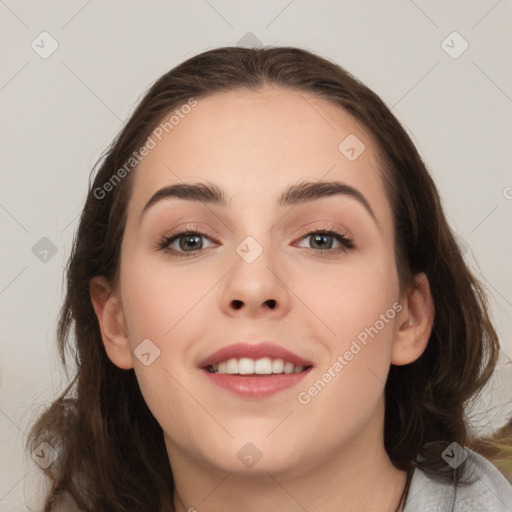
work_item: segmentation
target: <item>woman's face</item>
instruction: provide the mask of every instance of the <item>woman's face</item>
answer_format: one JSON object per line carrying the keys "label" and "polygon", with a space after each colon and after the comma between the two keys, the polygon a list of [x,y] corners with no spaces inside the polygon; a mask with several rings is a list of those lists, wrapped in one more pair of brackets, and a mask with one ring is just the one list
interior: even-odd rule
{"label": "woman's face", "polygon": [[[284,88],[270,87],[255,92],[243,91],[218,93],[202,99],[170,129],[159,131],[160,137],[136,169],[121,252],[119,297],[131,351],[131,360],[145,400],[163,429],[171,464],[183,457],[227,471],[306,471],[335,454],[382,442],[384,391],[400,307],[399,284],[394,255],[394,232],[392,215],[377,166],[375,147],[367,132],[347,113],[329,102]],[[172,185],[194,184],[220,192],[224,201],[212,201],[214,194],[172,196]],[[177,232],[200,231],[175,238]]]}

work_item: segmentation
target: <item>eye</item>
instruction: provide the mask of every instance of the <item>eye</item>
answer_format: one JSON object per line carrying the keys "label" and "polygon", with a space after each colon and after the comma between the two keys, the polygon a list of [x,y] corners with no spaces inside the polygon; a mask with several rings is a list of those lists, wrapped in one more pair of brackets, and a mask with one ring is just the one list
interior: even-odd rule
{"label": "eye", "polygon": [[[157,244],[157,249],[169,254],[181,257],[193,256],[207,248],[216,244],[208,235],[192,227],[163,237]],[[310,231],[302,235],[301,240],[309,241],[312,246],[309,248],[320,254],[336,254],[342,251],[347,252],[355,247],[353,241],[345,234],[341,232],[335,227],[330,227],[325,229],[319,229]],[[213,243],[209,246],[205,247],[203,242],[204,238]],[[301,245],[298,247],[308,248]]]}
{"label": "eye", "polygon": [[[335,254],[341,251],[346,252],[355,247],[353,242],[346,234],[342,233],[332,226],[331,228],[319,230],[311,231],[302,236],[300,240],[305,240],[312,244],[310,248],[322,254],[327,253]],[[339,246],[333,248],[333,245],[337,242]]]}
{"label": "eye", "polygon": [[186,229],[186,230],[166,236],[157,244],[157,248],[167,253],[170,253],[179,256],[186,256],[193,255],[204,249],[203,242],[203,238],[210,239],[206,234],[194,229]]}

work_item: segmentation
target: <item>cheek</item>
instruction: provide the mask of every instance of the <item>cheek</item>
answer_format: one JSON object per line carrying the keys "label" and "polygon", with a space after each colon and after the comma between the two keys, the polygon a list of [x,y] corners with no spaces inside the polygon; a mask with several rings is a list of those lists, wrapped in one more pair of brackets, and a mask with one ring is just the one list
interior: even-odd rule
{"label": "cheek", "polygon": [[126,263],[121,270],[121,274],[123,310],[125,315],[131,343],[136,345],[141,339],[150,338],[159,346],[164,344],[165,340],[172,336],[173,331],[180,327],[183,320],[213,285],[214,281],[207,278],[199,278],[197,272],[186,270],[182,267],[177,266],[173,268],[164,262],[152,262],[142,256],[136,256]]}
{"label": "cheek", "polygon": [[[325,293],[331,297],[324,305],[322,321],[335,333],[322,338],[328,356],[323,359],[313,380],[298,390],[299,415],[309,435],[314,435],[315,431],[321,430],[327,446],[337,444],[341,438],[347,440],[357,435],[358,431],[369,422],[378,407],[383,404],[383,394],[391,360],[391,350],[395,327],[397,310],[402,306],[397,302],[398,289],[393,278],[377,269],[371,272],[368,268],[365,276],[354,273],[347,275],[340,286],[331,285]],[[319,308],[321,303],[319,295],[316,299]]]}
{"label": "cheek", "polygon": [[[324,345],[325,354],[318,369],[317,379],[311,388],[303,388],[302,400],[298,397],[300,403],[304,405],[308,415],[319,418],[328,410],[334,425],[351,423],[355,429],[362,418],[371,414],[382,395],[390,365],[392,344],[395,330],[396,316],[402,305],[398,304],[399,292],[398,278],[392,251],[380,251],[359,259],[349,265],[330,268],[323,276],[316,271],[313,276],[305,278],[303,290],[311,290],[306,301],[319,319],[317,333],[326,333],[317,340]],[[351,411],[351,419],[346,419],[347,411]]]}
{"label": "cheek", "polygon": [[[313,271],[300,272],[303,276],[294,286],[301,289],[304,298],[304,302],[316,315],[311,318],[316,322],[315,318],[324,325],[326,339],[337,340],[341,347],[349,340],[355,337],[366,328],[372,326],[393,304],[398,299],[399,293],[398,278],[392,255],[381,254],[374,257],[373,255],[358,259],[354,258],[349,263],[338,266],[334,265],[321,269],[317,266]],[[328,331],[332,336],[327,336]]]}
{"label": "cheek", "polygon": [[[125,261],[121,267],[121,292],[123,307],[132,353],[134,352],[134,369],[141,392],[147,405],[158,422],[168,431],[172,431],[175,439],[184,442],[194,416],[199,414],[185,386],[191,370],[182,363],[188,358],[189,343],[197,334],[191,324],[195,322],[198,314],[205,315],[201,299],[213,284],[194,277],[193,272],[184,272],[178,268],[171,269],[168,265],[148,264],[147,257],[135,255]],[[148,365],[138,358],[139,348],[148,339],[151,343],[145,351],[150,353]]]}

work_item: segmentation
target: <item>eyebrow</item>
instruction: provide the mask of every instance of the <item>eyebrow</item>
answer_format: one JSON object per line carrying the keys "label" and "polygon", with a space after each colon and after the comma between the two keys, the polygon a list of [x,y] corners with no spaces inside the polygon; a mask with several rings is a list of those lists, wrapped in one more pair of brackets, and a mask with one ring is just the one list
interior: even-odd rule
{"label": "eyebrow", "polygon": [[[277,204],[282,207],[295,205],[336,195],[348,196],[359,202],[367,211],[378,225],[377,219],[374,212],[369,203],[362,193],[354,187],[338,181],[320,182],[305,182],[292,185],[278,197]],[[217,186],[213,184],[195,183],[179,183],[164,187],[155,192],[143,208],[141,218],[151,206],[165,199],[177,198],[225,207],[229,205],[225,193]]]}

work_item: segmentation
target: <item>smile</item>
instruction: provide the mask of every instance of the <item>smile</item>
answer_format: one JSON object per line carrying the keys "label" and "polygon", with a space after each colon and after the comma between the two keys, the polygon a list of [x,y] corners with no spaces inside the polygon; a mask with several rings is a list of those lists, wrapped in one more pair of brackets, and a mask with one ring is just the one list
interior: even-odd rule
{"label": "smile", "polygon": [[269,397],[297,385],[313,369],[313,363],[275,343],[269,342],[263,342],[258,344],[238,343],[226,346],[210,355],[197,364],[208,380],[217,387],[234,395],[247,399],[261,399]]}
{"label": "smile", "polygon": [[274,359],[267,357],[258,359],[244,358],[232,358],[207,367],[207,369],[210,373],[219,374],[242,375],[261,375],[284,374],[291,374],[303,372],[306,367],[301,365],[295,365],[291,361],[286,361],[280,358]]}

